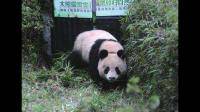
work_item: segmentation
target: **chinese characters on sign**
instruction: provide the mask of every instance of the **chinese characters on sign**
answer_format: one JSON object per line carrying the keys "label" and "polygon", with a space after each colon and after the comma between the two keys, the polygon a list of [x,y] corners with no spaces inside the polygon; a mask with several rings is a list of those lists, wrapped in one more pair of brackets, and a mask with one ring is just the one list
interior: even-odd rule
{"label": "chinese characters on sign", "polygon": [[96,9],[96,16],[117,16],[126,15],[126,12],[128,8],[128,4],[133,0],[97,0]]}
{"label": "chinese characters on sign", "polygon": [[87,18],[91,18],[92,16],[92,9],[91,0],[54,0],[54,16],[57,17],[74,17]]}
{"label": "chinese characters on sign", "polygon": [[[92,0],[54,0],[54,16],[57,17],[71,17],[88,18],[92,18]],[[96,0],[96,16],[116,16],[125,15],[128,7],[128,5],[132,0]]]}

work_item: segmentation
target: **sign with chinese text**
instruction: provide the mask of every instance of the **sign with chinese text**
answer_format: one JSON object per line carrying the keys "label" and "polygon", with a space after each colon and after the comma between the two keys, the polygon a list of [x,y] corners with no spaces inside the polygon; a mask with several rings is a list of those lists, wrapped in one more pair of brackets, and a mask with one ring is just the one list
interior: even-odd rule
{"label": "sign with chinese text", "polygon": [[96,9],[96,16],[117,16],[126,15],[126,12],[128,8],[128,4],[132,1],[130,0],[97,0]]}
{"label": "sign with chinese text", "polygon": [[92,5],[91,0],[54,0],[54,16],[57,17],[72,17],[87,18],[92,18]]}
{"label": "sign with chinese text", "polygon": [[[87,18],[92,18],[92,4],[92,0],[54,0],[54,16],[57,17],[70,17]],[[97,7],[96,8],[96,16],[117,16],[126,15],[126,12],[128,8],[128,4],[134,0],[97,0],[93,3],[96,3],[95,6],[93,4],[93,7]]]}

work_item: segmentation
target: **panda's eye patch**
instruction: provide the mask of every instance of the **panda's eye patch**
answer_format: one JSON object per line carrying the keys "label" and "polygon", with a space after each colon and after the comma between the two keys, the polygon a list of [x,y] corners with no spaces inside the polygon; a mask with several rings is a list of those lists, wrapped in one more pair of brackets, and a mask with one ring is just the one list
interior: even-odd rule
{"label": "panda's eye patch", "polygon": [[102,59],[106,57],[107,57],[108,53],[108,51],[106,50],[101,50],[99,54],[100,59]]}
{"label": "panda's eye patch", "polygon": [[115,70],[117,73],[118,74],[120,74],[121,73],[118,67],[116,67]]}
{"label": "panda's eye patch", "polygon": [[123,59],[125,58],[124,51],[123,50],[119,50],[117,53],[118,56]]}
{"label": "panda's eye patch", "polygon": [[110,69],[108,68],[110,67],[106,67],[105,71],[104,69],[104,74],[107,74]]}

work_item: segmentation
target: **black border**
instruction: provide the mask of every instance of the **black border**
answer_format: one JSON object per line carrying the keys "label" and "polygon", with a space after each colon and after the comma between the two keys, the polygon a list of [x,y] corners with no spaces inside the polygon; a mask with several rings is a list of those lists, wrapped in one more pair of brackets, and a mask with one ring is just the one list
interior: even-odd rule
{"label": "black border", "polygon": [[197,98],[199,96],[198,92],[199,90],[197,89],[199,85],[198,83],[200,78],[195,78],[199,75],[198,68],[199,70],[199,66],[197,60],[198,58],[199,60],[198,53],[199,55],[199,50],[198,48],[199,44],[198,37],[199,39],[199,34],[195,34],[195,31],[199,32],[199,28],[198,24],[199,19],[197,19],[199,15],[199,9],[197,9],[199,4],[194,2],[194,1],[179,0],[179,71],[178,86],[179,90],[178,91],[178,97],[179,95],[178,101],[179,111],[186,111],[188,110],[192,112],[192,111],[196,111],[195,107],[199,108],[198,107]]}
{"label": "black border", "polygon": [[21,59],[21,46],[21,9],[22,1],[18,0],[14,0],[16,1],[2,1],[1,5],[2,4],[3,4],[0,10],[1,10],[1,55],[2,57],[0,59],[2,60],[1,63],[1,84],[1,97],[2,97],[1,101],[3,105],[1,105],[2,109],[1,110],[11,111],[15,111],[20,112],[21,110]]}

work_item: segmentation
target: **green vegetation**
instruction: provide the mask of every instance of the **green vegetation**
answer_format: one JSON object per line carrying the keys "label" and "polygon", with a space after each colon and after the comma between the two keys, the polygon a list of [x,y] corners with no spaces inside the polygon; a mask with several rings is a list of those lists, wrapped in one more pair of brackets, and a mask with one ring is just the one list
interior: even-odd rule
{"label": "green vegetation", "polygon": [[123,38],[126,42],[124,46],[127,54],[128,68],[128,74],[130,75],[130,79],[125,90],[117,90],[103,91],[97,86],[94,83],[90,78],[86,70],[78,69],[73,69],[70,64],[64,65],[63,62],[68,53],[64,54],[60,54],[54,58],[53,62],[54,64],[51,69],[37,68],[35,66],[38,50],[38,46],[37,41],[40,37],[42,26],[40,14],[40,8],[37,0],[23,0],[22,5],[22,22],[23,44],[22,80],[22,111],[24,112],[28,111],[39,112],[53,111],[64,112],[163,112],[178,111],[177,103],[178,97],[177,79],[178,71],[178,12],[178,0],[135,0],[130,6],[128,15],[121,19],[122,27],[124,34]]}
{"label": "green vegetation", "polygon": [[[134,2],[129,8],[129,12],[127,17],[121,19],[122,26],[124,30],[124,37],[126,41],[125,49],[128,56],[129,74],[140,78],[140,82],[138,84],[141,90],[143,90],[141,94],[143,95],[145,99],[155,94],[160,96],[160,107],[158,110],[159,112],[164,111],[168,112],[177,110],[177,102],[178,98],[177,94],[178,90],[177,86],[178,66],[178,5],[177,0],[147,0],[149,1],[141,0],[134,0]],[[138,91],[138,87],[133,83],[131,87],[129,83],[128,89],[136,88],[132,90]]]}
{"label": "green vegetation", "polygon": [[23,57],[22,61],[28,60],[26,61],[30,62],[35,63],[39,48],[39,40],[41,36],[43,25],[43,23],[41,15],[41,9],[38,0],[22,0],[22,53]]}
{"label": "green vegetation", "polygon": [[[90,78],[87,71],[83,70],[73,70],[70,65],[65,66],[66,71],[59,72],[59,70],[64,67],[58,65],[54,65],[58,68],[53,67],[49,70],[45,69],[46,68],[40,69],[36,69],[30,64],[23,64],[22,75],[22,111],[34,111],[38,112],[49,111],[59,111],[82,112],[91,112],[95,111],[99,112],[99,111],[103,112],[114,111],[119,112],[124,110],[122,109],[131,110],[133,107],[135,111],[147,108],[141,106],[143,102],[137,94],[136,96],[130,95],[130,96],[123,90],[117,90],[103,91],[97,87],[94,83]],[[60,62],[60,59],[54,61]]]}

